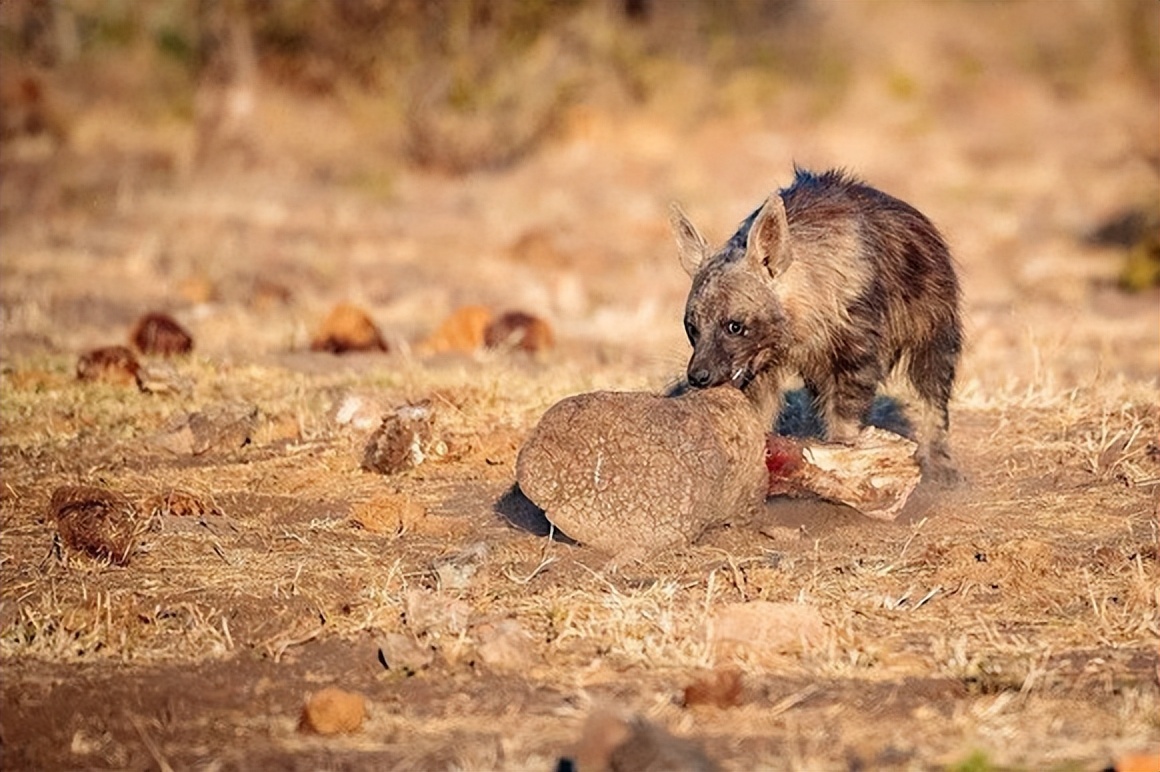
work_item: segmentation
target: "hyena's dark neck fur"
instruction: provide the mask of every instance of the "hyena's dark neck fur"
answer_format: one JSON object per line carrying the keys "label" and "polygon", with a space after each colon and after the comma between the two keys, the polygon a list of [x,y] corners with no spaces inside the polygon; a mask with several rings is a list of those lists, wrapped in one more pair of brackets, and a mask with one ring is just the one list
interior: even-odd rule
{"label": "hyena's dark neck fur", "polygon": [[[688,376],[695,386],[723,381],[721,373],[749,373],[739,386],[777,389],[777,377],[754,378],[758,370],[798,372],[817,398],[817,406],[831,440],[851,440],[880,383],[895,367],[903,365],[925,408],[920,431],[923,458],[938,472],[950,468],[945,439],[948,423],[947,406],[961,349],[958,285],[948,247],[930,221],[914,208],[837,170],[818,174],[795,168],[795,180],[748,216],[722,248],[711,254],[683,214],[673,213],[683,257],[700,249],[703,259],[685,263],[694,278],[685,320],[695,349]],[[710,332],[734,319],[746,323],[743,336],[716,335]]]}

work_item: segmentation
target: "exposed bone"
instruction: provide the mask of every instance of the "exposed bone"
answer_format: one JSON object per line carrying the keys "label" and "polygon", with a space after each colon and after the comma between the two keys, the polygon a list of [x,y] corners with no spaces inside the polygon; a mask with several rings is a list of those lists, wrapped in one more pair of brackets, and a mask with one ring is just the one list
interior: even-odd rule
{"label": "exposed bone", "polygon": [[815,496],[847,505],[872,518],[882,520],[895,519],[920,480],[921,472],[915,457],[916,444],[902,436],[877,428],[869,427],[862,430],[852,445],[831,444],[814,441],[804,441],[773,435],[767,441],[767,466],[770,472],[769,495]]}

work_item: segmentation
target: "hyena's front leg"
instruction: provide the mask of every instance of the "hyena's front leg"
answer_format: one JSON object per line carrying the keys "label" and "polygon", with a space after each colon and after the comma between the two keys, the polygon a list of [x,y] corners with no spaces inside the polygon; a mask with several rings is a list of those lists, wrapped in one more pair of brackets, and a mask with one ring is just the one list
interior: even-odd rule
{"label": "hyena's front leg", "polygon": [[863,420],[871,408],[881,376],[881,368],[876,357],[870,352],[864,352],[856,357],[839,358],[830,362],[828,370],[813,379],[808,379],[807,384],[816,394],[818,412],[826,428],[826,441],[853,444],[862,428]]}

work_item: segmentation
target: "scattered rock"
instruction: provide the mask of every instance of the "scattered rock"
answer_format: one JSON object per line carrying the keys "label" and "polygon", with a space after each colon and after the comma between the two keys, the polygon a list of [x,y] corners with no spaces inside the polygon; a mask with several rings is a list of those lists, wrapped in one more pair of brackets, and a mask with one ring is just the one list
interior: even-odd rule
{"label": "scattered rock", "polygon": [[726,386],[690,392],[674,399],[646,393],[602,392],[569,397],[549,409],[526,441],[517,458],[516,475],[519,488],[561,532],[582,543],[620,555],[635,557],[673,545],[689,543],[711,525],[748,520],[762,505],[769,482],[764,460],[766,429],[773,415],[764,416],[737,388]]}
{"label": "scattered rock", "polygon": [[483,664],[493,671],[510,673],[528,670],[535,660],[531,637],[516,620],[506,619],[495,623],[485,623],[475,627],[474,632],[478,642],[478,655]]}
{"label": "scattered rock", "polygon": [[76,369],[77,379],[87,381],[102,381],[124,385],[140,385],[139,378],[140,365],[132,351],[128,347],[118,345],[98,348],[85,352],[79,357]]}
{"label": "scattered rock", "polygon": [[70,548],[119,565],[127,564],[138,543],[139,538],[148,528],[148,519],[139,517],[136,508],[126,497],[109,490],[91,486],[61,486],[53,492],[48,509],[48,520],[55,522],[60,539]]}
{"label": "scattered rock", "polygon": [[560,759],[557,770],[569,769],[579,772],[712,772],[718,768],[697,744],[689,740],[677,737],[639,716],[609,709],[598,709],[591,714],[584,726],[581,737],[569,759]]}
{"label": "scattered rock", "polygon": [[751,601],[726,605],[715,610],[708,624],[708,638],[715,658],[719,661],[746,658],[765,665],[776,663],[780,655],[800,651],[806,647],[819,645],[824,639],[827,627],[816,609],[804,604]]}
{"label": "scattered rock", "polygon": [[380,426],[372,433],[365,446],[361,465],[364,470],[386,474],[392,474],[419,466],[430,457],[440,457],[446,454],[446,444],[433,438],[433,412],[427,402],[423,404],[402,406],[382,417]]}
{"label": "scattered rock", "polygon": [[704,705],[723,709],[739,706],[742,701],[742,681],[741,672],[735,668],[723,668],[712,670],[684,688],[683,705],[689,707]]}
{"label": "scattered rock", "polygon": [[358,693],[349,692],[333,687],[328,687],[309,696],[304,705],[299,724],[299,730],[303,732],[312,732],[322,735],[330,735],[352,733],[360,729],[367,713],[367,702],[365,697]]}
{"label": "scattered rock", "polygon": [[915,457],[916,443],[894,433],[868,426],[859,435],[854,445],[829,444],[811,440],[801,441],[770,434],[766,446],[766,464],[770,475],[768,495],[815,496],[845,504],[874,519],[891,520],[896,518],[921,479],[921,469]]}
{"label": "scattered rock", "polygon": [[352,351],[387,351],[388,347],[368,313],[351,303],[340,303],[334,307],[322,323],[312,339],[311,351],[323,351],[339,354]]}
{"label": "scattered rock", "polygon": [[416,635],[445,633],[459,635],[467,630],[471,609],[468,603],[424,590],[412,590],[407,593],[405,600],[405,615],[408,628]]}
{"label": "scattered rock", "polygon": [[130,341],[137,350],[146,355],[170,356],[189,353],[193,347],[193,338],[180,324],[169,315],[161,312],[152,312],[144,315],[138,320],[130,334]]}
{"label": "scattered rock", "polygon": [[359,430],[366,431],[376,428],[382,421],[383,415],[387,408],[382,401],[372,396],[353,393],[342,394],[330,412],[332,420],[340,426],[350,426]]}
{"label": "scattered rock", "polygon": [[266,311],[276,308],[289,305],[293,299],[293,292],[289,287],[278,281],[264,277],[258,277],[253,280],[250,294],[247,300],[249,307],[258,311]]}
{"label": "scattered rock", "polygon": [[250,443],[252,433],[258,424],[259,412],[256,406],[236,403],[211,406],[202,411],[175,416],[153,440],[154,444],[177,455],[200,455],[212,449],[223,451],[236,450]]}
{"label": "scattered rock", "polygon": [[411,530],[427,517],[427,511],[421,504],[400,493],[379,494],[369,501],[355,506],[351,515],[352,522],[370,533],[400,535]]}
{"label": "scattered rock", "polygon": [[510,311],[503,314],[489,324],[484,332],[484,343],[489,348],[516,349],[531,353],[535,353],[549,349],[554,345],[554,337],[550,326],[542,319],[521,311]]}
{"label": "scattered rock", "polygon": [[430,667],[434,659],[434,652],[431,647],[421,645],[410,636],[397,633],[387,633],[380,640],[378,656],[380,662],[386,669],[411,675]]}
{"label": "scattered rock", "polygon": [[575,262],[571,255],[561,250],[551,230],[543,228],[533,228],[525,232],[509,245],[506,256],[513,261],[538,268],[556,270],[569,267]]}
{"label": "scattered rock", "polygon": [[213,282],[207,276],[190,276],[179,282],[176,288],[178,294],[189,303],[196,305],[204,304],[218,299],[218,292]]}
{"label": "scattered rock", "polygon": [[489,551],[487,544],[481,541],[473,543],[462,550],[452,555],[440,557],[433,561],[433,567],[439,582],[439,587],[444,590],[461,590],[466,589],[479,567],[487,556]]}
{"label": "scattered rock", "polygon": [[482,347],[485,340],[485,331],[493,319],[492,311],[482,306],[471,305],[458,308],[440,324],[432,334],[418,345],[418,352],[423,355],[450,352],[470,353]]}
{"label": "scattered rock", "polygon": [[155,517],[179,517],[200,519],[210,515],[222,515],[221,511],[211,503],[191,492],[174,488],[164,493],[156,495],[147,499],[143,506],[143,510]]}
{"label": "scattered rock", "polygon": [[1160,768],[1160,752],[1142,752],[1140,753],[1129,753],[1121,755],[1116,761],[1114,768],[1115,772],[1157,772]]}
{"label": "scattered rock", "polygon": [[193,384],[191,379],[181,375],[175,367],[167,362],[154,360],[141,365],[137,375],[137,381],[141,390],[148,393],[172,393],[184,395],[192,394]]}

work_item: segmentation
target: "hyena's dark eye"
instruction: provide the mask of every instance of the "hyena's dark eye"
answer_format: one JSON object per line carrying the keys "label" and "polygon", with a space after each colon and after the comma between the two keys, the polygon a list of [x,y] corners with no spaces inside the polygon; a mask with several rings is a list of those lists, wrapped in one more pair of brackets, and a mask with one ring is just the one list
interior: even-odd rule
{"label": "hyena's dark eye", "polygon": [[687,320],[685,323],[685,331],[690,342],[695,342],[698,336],[698,330],[696,326]]}
{"label": "hyena's dark eye", "polygon": [[731,336],[738,336],[744,334],[745,330],[745,326],[740,322],[736,320],[729,320],[724,325],[726,333]]}

